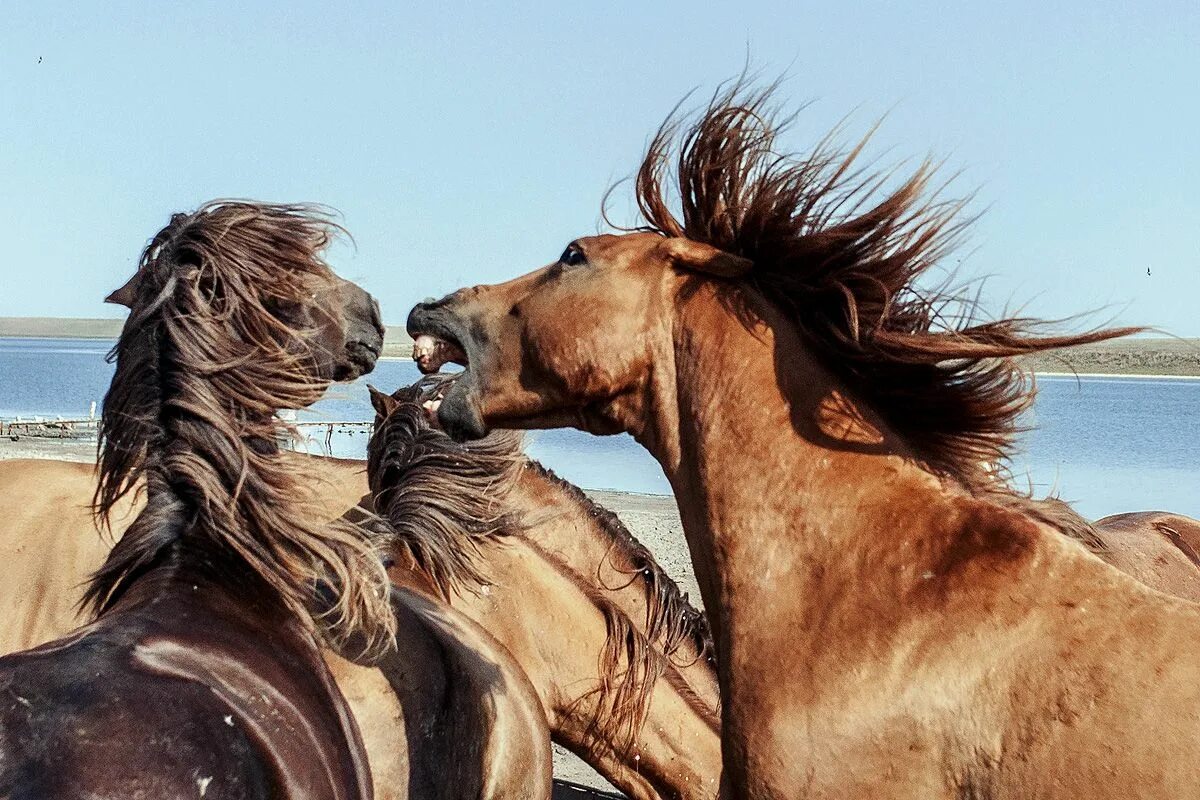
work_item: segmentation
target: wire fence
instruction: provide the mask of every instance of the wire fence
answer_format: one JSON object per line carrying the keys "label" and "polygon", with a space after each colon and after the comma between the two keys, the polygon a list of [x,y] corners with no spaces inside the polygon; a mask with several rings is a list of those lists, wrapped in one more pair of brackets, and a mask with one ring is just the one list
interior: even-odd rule
{"label": "wire fence", "polygon": [[[34,416],[29,419],[18,417],[11,419],[0,419],[0,436],[15,440],[22,438],[57,439],[95,439],[98,435],[98,417],[68,419],[57,417],[52,419],[42,416]],[[287,437],[279,443],[289,449],[310,450],[316,447],[326,454],[332,453],[334,436],[359,437],[369,437],[373,428],[373,422],[354,420],[324,421],[299,421],[287,420],[299,435]]]}

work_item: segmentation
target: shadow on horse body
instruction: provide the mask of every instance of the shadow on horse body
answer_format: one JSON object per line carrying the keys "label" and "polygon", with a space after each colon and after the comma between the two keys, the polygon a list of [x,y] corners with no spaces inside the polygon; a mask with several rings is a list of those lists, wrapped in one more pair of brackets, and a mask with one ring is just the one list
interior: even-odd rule
{"label": "shadow on horse body", "polygon": [[[1200,607],[1148,589],[1043,523],[1017,498],[1000,503],[998,482],[977,465],[1005,462],[1020,411],[1033,399],[1014,356],[1129,333],[1111,329],[1075,336],[1038,336],[1027,319],[974,322],[947,312],[955,297],[915,286],[956,237],[958,205],[927,198],[928,169],[900,182],[862,170],[828,141],[803,158],[777,152],[770,94],[736,85],[717,96],[694,124],[671,118],[653,140],[636,182],[643,224],[638,232],[580,238],[551,265],[503,284],[467,289],[413,309],[407,326],[435,369],[445,356],[467,367],[436,408],[441,425],[458,438],[475,438],[497,428],[577,427],[597,433],[629,432],[657,458],[674,488],[716,644],[722,698],[724,775],[732,797],[1165,798],[1200,795]],[[672,213],[664,183],[676,163],[680,217]]]}
{"label": "shadow on horse body", "polygon": [[357,528],[314,526],[292,497],[301,481],[276,452],[277,409],[309,406],[332,380],[352,379],[372,368],[383,338],[376,305],[363,290],[335,277],[319,256],[334,228],[313,208],[224,201],[175,217],[147,246],[135,277],[112,297],[132,310],[115,349],[116,372],[104,405],[97,505],[102,514],[113,514],[135,484],[145,484],[146,504],[86,587],[85,600],[97,613],[96,620],[62,639],[0,659],[0,795],[7,797],[85,797],[362,798],[372,794],[358,731],[321,658],[316,626],[309,615],[310,586],[318,579],[330,585],[329,636],[361,635],[373,646],[390,637],[394,624],[387,601],[386,576],[373,541]]}

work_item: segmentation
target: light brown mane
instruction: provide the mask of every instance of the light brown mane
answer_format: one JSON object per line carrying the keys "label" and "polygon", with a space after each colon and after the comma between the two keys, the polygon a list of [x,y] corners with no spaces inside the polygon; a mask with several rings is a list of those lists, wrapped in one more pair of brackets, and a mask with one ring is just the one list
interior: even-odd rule
{"label": "light brown mane", "polygon": [[278,316],[294,309],[312,309],[314,294],[330,286],[335,277],[319,256],[338,228],[318,207],[217,201],[189,214],[176,214],[145,248],[132,286],[131,313],[110,356],[117,364],[101,417],[96,512],[105,522],[119,500],[145,482],[148,503],[86,586],[83,603],[99,614],[110,608],[139,576],[164,561],[202,564],[220,580],[257,582],[272,592],[303,621],[311,618],[315,586],[322,583],[328,606],[320,615],[323,629],[337,642],[359,632],[373,645],[391,641],[394,621],[388,602],[388,580],[374,542],[365,531],[345,523],[328,524],[306,502],[313,479],[283,458],[275,443],[288,429],[274,414],[278,409],[307,407],[318,399],[330,382],[314,377],[317,358],[307,332],[295,330]]}
{"label": "light brown mane", "polygon": [[[886,189],[893,176],[857,166],[865,141],[845,151],[829,135],[804,157],[777,152],[775,138],[791,124],[772,105],[773,86],[753,91],[740,79],[717,93],[696,121],[677,113],[670,116],[654,136],[636,178],[636,196],[646,230],[703,243],[754,262],[744,282],[780,308],[790,319],[815,354],[905,441],[929,470],[973,484],[980,480],[980,464],[1001,464],[1011,451],[1018,416],[1034,399],[1030,381],[1013,356],[1135,333],[1133,328],[1097,330],[1079,335],[1038,335],[1038,321],[1016,317],[976,323],[977,308],[949,289],[922,292],[915,284],[952,248],[967,222],[961,218],[962,202],[943,201],[927,191],[934,169],[927,161],[895,189]],[[680,203],[679,216],[670,209],[672,196]]]}

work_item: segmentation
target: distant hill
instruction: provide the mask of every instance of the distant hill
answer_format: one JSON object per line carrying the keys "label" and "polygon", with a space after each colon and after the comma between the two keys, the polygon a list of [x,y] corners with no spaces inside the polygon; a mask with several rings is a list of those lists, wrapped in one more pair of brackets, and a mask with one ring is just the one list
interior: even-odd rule
{"label": "distant hill", "polygon": [[42,338],[103,339],[115,339],[119,336],[123,323],[123,319],[103,319],[36,317],[0,317],[0,336],[11,337]]}
{"label": "distant hill", "polygon": [[[112,340],[118,337],[123,325],[124,319],[65,318],[49,317],[0,317],[0,337],[90,339]],[[387,325],[384,349],[384,355],[391,357],[411,357],[412,339],[407,335],[404,324]]]}
{"label": "distant hill", "polygon": [[[1200,376],[1200,339],[1177,339],[1136,337],[1025,357],[1023,363],[1034,371],[1056,373]],[[124,322],[120,319],[51,318],[43,317],[0,317],[0,337],[99,339],[116,339]],[[383,356],[389,357],[411,358],[412,339],[407,335],[404,324],[388,324]]]}

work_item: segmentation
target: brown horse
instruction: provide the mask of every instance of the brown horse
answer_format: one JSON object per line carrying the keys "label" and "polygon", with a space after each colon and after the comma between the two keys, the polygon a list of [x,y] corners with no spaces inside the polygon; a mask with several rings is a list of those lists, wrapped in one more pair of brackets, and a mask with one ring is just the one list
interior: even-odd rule
{"label": "brown horse", "polygon": [[476,621],[511,651],[535,685],[555,740],[577,754],[631,798],[714,797],[720,772],[716,690],[707,625],[649,553],[612,514],[521,453],[519,436],[499,434],[462,446],[429,424],[418,385],[388,396],[371,390],[380,417],[369,448],[369,471],[377,507],[393,524],[399,548],[391,574],[395,582],[439,598]]}
{"label": "brown horse", "polygon": [[997,503],[997,480],[977,467],[1004,461],[1016,418],[1032,398],[1014,355],[1112,337],[1127,331],[1036,337],[1022,319],[976,323],[947,314],[947,295],[915,287],[955,237],[958,206],[926,198],[927,168],[903,182],[869,174],[827,142],[803,159],[778,154],[769,93],[752,94],[739,84],[718,97],[682,134],[676,172],[682,216],[673,215],[664,187],[678,118],[658,131],[637,179],[644,231],[575,240],[554,264],[502,285],[464,290],[412,310],[408,328],[423,346],[465,362],[467,369],[437,408],[442,426],[459,436],[482,436],[491,427],[573,426],[599,433],[629,431],[660,461],[675,490],[706,608],[715,629],[723,704],[724,774],[735,797],[1160,798],[1200,795],[1200,608],[1149,590],[1026,513],[1019,498]]}
{"label": "brown horse", "polygon": [[[510,436],[498,460],[480,456],[465,466],[463,453],[418,415],[411,430],[426,455],[405,472],[403,492],[411,512],[400,527],[408,544],[427,531],[443,534],[433,554],[449,554],[470,542],[487,587],[453,592],[451,572],[431,564],[430,572],[393,568],[398,584],[420,589],[445,615],[466,614],[498,637],[535,684],[538,705],[550,719],[554,736],[631,797],[713,797],[720,770],[714,671],[709,660],[707,627],[655,561],[614,516],[518,452]],[[460,619],[437,650],[456,654],[444,677],[428,664],[427,626],[400,625],[398,648],[379,665],[392,680],[391,685],[377,669],[362,668],[328,653],[327,660],[362,729],[378,796],[401,798],[422,795],[430,762],[463,771],[446,783],[461,787],[499,767],[486,757],[496,748],[478,747],[484,757],[449,751],[444,741],[406,742],[407,731],[441,726],[451,730],[473,707],[467,699],[479,684],[470,650],[486,651],[491,635],[462,652],[454,646],[476,628]],[[0,492],[25,515],[18,531],[1,524],[0,605],[15,624],[4,630],[6,651],[36,645],[74,626],[74,584],[103,559],[106,547],[95,534],[84,501],[94,484],[90,468],[81,464],[29,461],[0,463]],[[366,488],[363,461],[322,459],[312,502],[323,519],[334,519],[356,504]],[[451,682],[462,699],[440,705],[421,725],[417,711],[427,711],[420,688]],[[504,488],[503,518],[523,521],[507,536],[470,537],[469,531],[486,530]],[[55,515],[68,535],[27,537],[28,531]],[[489,704],[521,698],[519,680],[506,692],[479,691]],[[501,739],[513,731],[495,731],[484,718],[471,742]],[[669,654],[663,680],[653,681],[662,661],[645,647]],[[622,669],[630,661],[652,665],[645,674]],[[34,545],[42,540],[57,547],[50,559]],[[427,675],[417,683],[394,680],[404,673]],[[520,720],[524,715],[511,710],[495,719]],[[400,593],[398,604],[413,606],[411,593]],[[505,764],[514,763],[514,744],[507,745]],[[452,594],[453,610],[442,603],[443,592]],[[526,467],[513,473],[516,460]]]}
{"label": "brown horse", "polygon": [[1155,511],[1118,514],[1100,519],[1092,525],[1102,546],[1098,555],[1112,565],[1160,591],[1200,603],[1200,521],[1176,514]]}
{"label": "brown horse", "polygon": [[[337,228],[316,208],[221,201],[175,217],[147,246],[135,276],[111,298],[132,309],[115,349],[116,373],[105,399],[96,504],[101,515],[113,515],[134,486],[145,486],[146,504],[83,590],[98,618],[63,639],[0,659],[0,795],[7,797],[102,797],[368,798],[372,791],[356,727],[320,656],[319,632],[336,640],[358,635],[370,647],[392,636],[387,577],[372,537],[353,525],[317,525],[296,496],[303,477],[277,453],[278,409],[310,406],[332,381],[353,378],[372,369],[383,339],[376,304],[363,290],[334,276],[319,255]],[[313,620],[312,585],[324,585],[321,620]]]}

